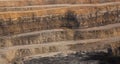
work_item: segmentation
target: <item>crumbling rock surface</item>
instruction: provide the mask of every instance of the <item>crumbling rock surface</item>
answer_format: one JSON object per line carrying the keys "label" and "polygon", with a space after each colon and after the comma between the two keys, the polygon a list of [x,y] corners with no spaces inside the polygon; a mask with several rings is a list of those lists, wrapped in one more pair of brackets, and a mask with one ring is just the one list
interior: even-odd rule
{"label": "crumbling rock surface", "polygon": [[[66,1],[68,0],[59,2],[60,0],[53,1],[49,2],[45,1],[39,0],[39,4],[35,1],[37,0],[31,1],[33,0],[29,1],[24,0],[24,3],[18,4],[17,3],[18,1],[11,1],[11,2],[6,0],[6,2],[11,4],[7,4],[9,6],[7,7],[1,7],[0,10],[0,64],[52,64],[112,64],[119,64],[119,58],[116,59],[115,56],[120,56],[120,2],[113,2],[116,1],[120,1],[118,0],[106,0],[106,2],[102,3],[101,3],[97,0],[84,0],[84,3],[88,3],[90,4],[77,4],[77,2],[72,0]],[[41,3],[46,4],[53,4],[51,5],[41,5]],[[79,0],[78,3],[82,2],[83,3],[83,0]],[[23,0],[21,0],[18,2],[23,2]],[[59,4],[56,2],[58,2],[62,5],[57,5]],[[27,6],[29,5],[36,5],[34,6]],[[2,2],[4,1],[0,1],[0,3]],[[13,3],[15,4],[11,5]],[[6,4],[5,5],[2,6],[6,6]],[[69,3],[67,4],[64,3]],[[94,3],[99,3],[97,4]],[[2,5],[1,3],[0,6]],[[20,7],[17,6],[22,6]]]}

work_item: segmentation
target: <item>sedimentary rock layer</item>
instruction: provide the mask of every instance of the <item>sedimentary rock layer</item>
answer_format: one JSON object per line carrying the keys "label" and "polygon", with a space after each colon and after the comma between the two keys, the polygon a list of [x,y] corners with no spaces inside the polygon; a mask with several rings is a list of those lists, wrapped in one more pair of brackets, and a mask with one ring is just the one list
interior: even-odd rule
{"label": "sedimentary rock layer", "polygon": [[[40,10],[42,11],[36,10],[38,11],[36,12],[38,13],[33,12],[25,11],[22,15],[22,12],[18,13],[20,12],[8,12],[2,13],[0,14],[1,16],[1,22],[0,26],[1,26],[0,34],[1,36],[17,34],[23,33],[36,31],[43,30],[51,29],[68,28],[76,28],[74,29],[82,28],[86,28],[90,27],[101,26],[111,24],[119,23],[120,19],[118,18],[120,18],[119,13],[120,15],[120,11],[118,7],[119,6],[114,5],[112,6],[108,6],[102,7],[100,6],[96,7],[88,7],[88,9],[84,8],[80,9],[82,8],[77,6],[71,8],[63,9],[65,8],[61,9],[57,9],[51,10],[50,9],[45,11],[46,10]],[[46,16],[41,16],[41,14],[41,13],[43,14]],[[75,9],[76,9],[79,8],[76,12]],[[96,12],[91,12],[94,10]],[[36,14],[39,13],[40,13],[40,15],[38,14]],[[42,13],[43,11],[44,13]],[[60,12],[57,12],[58,11]],[[15,17],[17,18],[14,18]]]}
{"label": "sedimentary rock layer", "polygon": [[[107,49],[112,49],[111,53],[114,55],[120,55],[119,49],[120,45],[120,18],[120,6],[119,2],[115,3],[114,2],[110,3],[100,4],[96,4],[70,5],[61,6],[53,7],[56,6],[52,4],[50,8],[46,8],[46,6],[41,9],[39,9],[36,7],[29,7],[32,9],[27,10],[23,7],[19,7],[20,10],[15,10],[15,7],[8,7],[10,8],[7,13],[6,11],[8,10],[3,11],[1,8],[2,12],[0,12],[0,63],[1,61],[5,62],[3,61],[9,62],[5,64],[7,64],[15,61],[21,59],[27,59],[42,56],[50,56],[46,54],[48,53],[51,55],[59,53],[62,53],[67,54],[81,51],[85,51],[85,52],[102,50]],[[25,5],[29,5],[26,2]],[[21,3],[20,5],[17,6],[21,6]],[[7,6],[6,9],[8,9]]]}
{"label": "sedimentary rock layer", "polygon": [[[58,14],[62,15],[66,13],[67,11],[72,10],[70,11],[75,11],[76,14],[86,15],[91,13],[92,14],[93,14],[99,11],[104,11],[102,12],[106,11],[107,11],[107,12],[112,10],[119,9],[119,2],[114,3],[102,4],[88,4],[80,5],[82,4],[78,5],[80,4],[76,5],[70,5],[66,6],[65,4],[65,7],[55,8],[43,9],[37,10],[23,11],[18,11],[18,10],[13,12],[9,11],[10,12],[1,12],[0,15],[1,19],[7,20],[6,19],[10,18],[14,20],[16,20],[20,17],[28,17],[39,16],[54,15],[58,15]],[[23,10],[25,9],[23,8],[22,8]],[[77,8],[77,12],[76,10]]]}

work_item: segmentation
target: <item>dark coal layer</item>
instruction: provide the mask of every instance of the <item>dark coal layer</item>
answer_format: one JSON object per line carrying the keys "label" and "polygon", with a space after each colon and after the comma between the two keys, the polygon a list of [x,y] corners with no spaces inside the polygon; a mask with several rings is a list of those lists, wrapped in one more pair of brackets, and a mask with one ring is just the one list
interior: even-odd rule
{"label": "dark coal layer", "polygon": [[107,53],[101,52],[97,53],[99,52],[82,53],[78,52],[77,53],[68,55],[69,56],[64,57],[60,55],[58,57],[58,55],[54,57],[46,57],[37,59],[33,59],[29,60],[23,62],[23,64],[120,64],[120,57],[115,57]]}

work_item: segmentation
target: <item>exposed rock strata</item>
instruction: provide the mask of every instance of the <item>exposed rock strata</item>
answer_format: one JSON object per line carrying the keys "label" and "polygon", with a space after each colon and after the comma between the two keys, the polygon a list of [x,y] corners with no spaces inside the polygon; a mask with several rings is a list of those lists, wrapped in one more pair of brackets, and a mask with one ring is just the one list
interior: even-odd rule
{"label": "exposed rock strata", "polygon": [[[120,6],[119,2],[117,3],[111,2],[113,3],[95,4],[91,4],[75,5],[77,4],[64,6],[61,9],[61,6],[48,8],[44,9],[45,8],[39,9],[35,8],[31,8],[31,10],[23,10],[26,9],[22,7],[21,6],[19,11],[14,8],[10,9],[9,10],[8,12],[4,11],[0,12],[0,62],[4,63],[6,62],[14,64],[22,64],[24,60],[24,64],[31,64],[28,62],[34,62],[34,61],[34,57],[47,56],[47,60],[51,62],[56,64],[56,61],[50,61],[48,56],[51,56],[55,54],[59,55],[59,53],[63,53],[61,54],[66,55],[73,53],[80,52],[78,51],[84,52],[88,52],[103,51],[114,56],[119,56],[120,54]],[[61,61],[64,63],[72,63],[72,61],[70,62],[71,59],[67,58],[68,59],[64,62],[64,61],[66,57],[63,57]],[[44,59],[44,58],[39,59],[35,60],[35,63],[39,63],[38,61],[40,61]],[[75,62],[80,59],[79,58],[74,55],[75,57],[71,57],[74,59],[76,57]],[[95,61],[93,60],[87,62],[91,63]],[[98,64],[99,63],[96,60],[94,64]],[[33,60],[29,61],[29,59],[33,59]],[[84,60],[82,64],[85,64]],[[58,58],[57,57],[58,60],[62,58]],[[42,63],[46,64],[47,63],[41,62]],[[54,60],[55,57],[54,56],[53,60]],[[2,9],[0,9],[0,10],[4,10]],[[57,63],[60,64],[60,62]],[[34,63],[30,63],[33,64],[35,64]],[[22,11],[20,10],[23,9]]]}

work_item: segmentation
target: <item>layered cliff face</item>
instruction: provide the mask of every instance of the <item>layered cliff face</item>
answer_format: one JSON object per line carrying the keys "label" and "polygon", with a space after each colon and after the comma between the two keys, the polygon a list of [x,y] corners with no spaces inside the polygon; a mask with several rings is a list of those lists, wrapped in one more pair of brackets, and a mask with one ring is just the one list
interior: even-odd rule
{"label": "layered cliff face", "polygon": [[[23,5],[23,7],[4,7],[0,8],[0,58],[0,63],[4,64],[10,64],[8,63],[16,64],[16,63],[20,64],[25,63],[22,61],[42,57],[47,57],[59,54],[67,55],[73,53],[80,52],[89,52],[104,51],[104,50],[110,53],[115,56],[119,56],[120,54],[120,27],[120,4],[119,2],[115,2],[111,0],[110,3],[104,3],[96,2],[99,4],[77,4],[71,5],[66,4],[66,5],[62,3],[61,5],[53,5],[45,6],[47,5],[37,6],[24,6],[24,5],[28,5],[31,1],[30,2],[24,1]],[[14,2],[18,2],[16,1],[5,1],[9,3]],[[38,2],[34,1],[32,3],[36,5],[37,3]],[[93,0],[91,3],[95,3],[93,1],[97,1],[98,0]],[[85,3],[88,3],[87,0],[85,0]],[[59,2],[57,3],[61,3],[63,1]],[[67,1],[63,3],[68,3]],[[38,1],[42,2],[42,0]],[[17,6],[21,6],[21,3],[20,5]],[[72,3],[71,0],[70,3]],[[111,51],[108,50],[110,49]]]}

